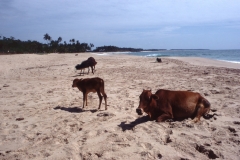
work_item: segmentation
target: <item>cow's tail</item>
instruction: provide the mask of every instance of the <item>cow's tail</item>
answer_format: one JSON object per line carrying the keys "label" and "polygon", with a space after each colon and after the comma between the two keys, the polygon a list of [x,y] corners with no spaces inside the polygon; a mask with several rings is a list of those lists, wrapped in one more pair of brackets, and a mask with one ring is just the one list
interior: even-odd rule
{"label": "cow's tail", "polygon": [[211,109],[211,105],[208,100],[204,99],[202,100],[204,107],[204,108],[208,109],[207,110],[203,116],[204,119],[210,119],[216,115],[218,115],[216,113],[212,114],[209,114],[210,111],[215,112],[216,110],[215,109]]}
{"label": "cow's tail", "polygon": [[105,86],[104,81],[105,80],[101,79],[102,86],[101,84],[102,88],[101,89],[102,91],[102,93],[106,95],[105,90]]}
{"label": "cow's tail", "polygon": [[211,119],[209,117],[210,108],[211,104],[210,103],[207,99],[203,98],[202,101],[203,104],[205,109],[206,109],[206,111],[204,115],[203,114],[203,118],[207,119]]}
{"label": "cow's tail", "polygon": [[105,102],[105,110],[107,110],[107,105],[108,107],[107,102],[107,95],[105,91],[105,88],[104,81],[102,78],[100,82],[101,82],[101,89],[100,89]]}

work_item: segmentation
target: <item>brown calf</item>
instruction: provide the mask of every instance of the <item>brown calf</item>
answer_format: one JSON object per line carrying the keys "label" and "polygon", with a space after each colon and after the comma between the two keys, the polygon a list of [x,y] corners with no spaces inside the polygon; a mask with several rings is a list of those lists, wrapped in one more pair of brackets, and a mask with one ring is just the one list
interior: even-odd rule
{"label": "brown calf", "polygon": [[147,113],[152,120],[156,120],[158,122],[162,122],[168,119],[172,119],[181,120],[187,118],[192,118],[194,123],[200,121],[200,117],[205,115],[206,114],[210,111],[210,103],[203,97],[198,93],[191,92],[187,91],[172,91],[159,89],[155,94],[151,94],[151,90],[143,90],[143,91],[140,96],[140,101],[139,106],[136,110],[136,112],[141,116],[143,111]]}
{"label": "brown calf", "polygon": [[96,77],[94,78],[78,79],[74,79],[73,82],[72,87],[77,87],[83,94],[83,107],[84,109],[84,104],[86,100],[86,107],[87,105],[87,94],[90,92],[97,92],[99,99],[99,108],[97,109],[100,109],[102,100],[102,95],[103,95],[105,102],[105,110],[107,110],[107,95],[105,94],[104,87],[104,83],[103,79]]}

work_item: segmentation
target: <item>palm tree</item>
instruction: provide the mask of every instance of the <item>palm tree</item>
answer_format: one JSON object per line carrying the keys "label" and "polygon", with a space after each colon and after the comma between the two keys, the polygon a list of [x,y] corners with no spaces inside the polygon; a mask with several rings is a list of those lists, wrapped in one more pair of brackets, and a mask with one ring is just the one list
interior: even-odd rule
{"label": "palm tree", "polygon": [[73,44],[75,41],[75,39],[72,39]]}
{"label": "palm tree", "polygon": [[90,43],[90,46],[91,48],[94,47],[94,44]]}
{"label": "palm tree", "polygon": [[62,37],[59,37],[57,41],[58,41],[59,44],[62,40]]}
{"label": "palm tree", "polygon": [[52,38],[51,38],[47,33],[45,34],[43,39],[50,42]]}

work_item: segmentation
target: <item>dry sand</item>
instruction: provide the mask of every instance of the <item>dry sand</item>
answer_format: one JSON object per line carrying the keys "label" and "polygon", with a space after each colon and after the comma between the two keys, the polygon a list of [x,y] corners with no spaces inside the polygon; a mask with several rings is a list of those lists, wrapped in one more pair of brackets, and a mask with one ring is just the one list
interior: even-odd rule
{"label": "dry sand", "polygon": [[[0,159],[10,160],[15,159],[42,159],[63,160],[70,159],[74,160],[83,159],[120,159],[124,160],[153,159],[172,159],[176,160],[207,159],[239,159],[240,155],[240,73],[239,64],[235,64],[219,62],[215,66],[202,66],[206,64],[211,64],[212,60],[196,58],[179,60],[162,57],[163,63],[155,63],[155,58],[150,58],[120,55],[106,56],[85,53],[83,54],[58,54],[38,55],[34,54],[16,55],[0,55],[0,61],[1,65],[0,72]],[[209,120],[201,118],[201,122],[194,124],[190,123],[191,119],[187,119],[183,121],[158,123],[148,120],[146,115],[138,116],[135,110],[138,106],[139,96],[143,89],[150,89],[154,92],[159,88],[174,90],[189,90],[200,93],[209,100],[217,115]],[[89,93],[88,98],[88,106],[82,111],[82,93],[75,88],[71,87],[73,78],[97,77],[105,79],[105,90],[108,96],[108,110],[104,111],[104,100],[101,108],[98,112],[98,98],[96,93]],[[80,76],[74,70],[74,66],[92,55],[98,62],[95,75],[91,73]]]}

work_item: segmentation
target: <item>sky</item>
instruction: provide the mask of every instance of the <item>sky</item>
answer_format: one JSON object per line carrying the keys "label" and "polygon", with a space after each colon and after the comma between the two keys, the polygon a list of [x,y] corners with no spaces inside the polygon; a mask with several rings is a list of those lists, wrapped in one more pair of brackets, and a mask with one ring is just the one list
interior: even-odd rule
{"label": "sky", "polygon": [[141,0],[0,0],[0,36],[10,37],[11,36],[17,39],[24,40],[35,40],[43,43],[47,43],[43,38],[44,34],[48,33],[54,41],[60,37],[69,44],[69,39],[79,40],[80,43],[92,43],[96,47],[107,45],[122,47],[126,47],[148,49],[240,49],[240,0]]}

